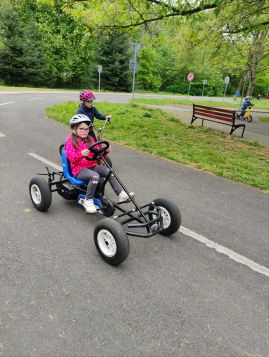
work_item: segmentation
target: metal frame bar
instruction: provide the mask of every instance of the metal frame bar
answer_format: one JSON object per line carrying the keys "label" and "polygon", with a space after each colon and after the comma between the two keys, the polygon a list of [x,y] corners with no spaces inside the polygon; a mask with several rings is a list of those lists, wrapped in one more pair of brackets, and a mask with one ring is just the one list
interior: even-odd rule
{"label": "metal frame bar", "polygon": [[[135,208],[127,210],[120,206],[125,202],[120,203],[116,203],[112,202],[115,208],[122,212],[118,215],[114,216],[114,219],[117,220],[120,218],[125,217],[123,221],[118,222],[123,226],[127,224],[127,227],[131,229],[134,228],[142,228],[146,229],[146,233],[142,233],[130,231],[126,230],[125,233],[130,236],[134,236],[144,238],[149,238],[157,234],[163,230],[163,219],[160,210],[153,211],[154,206],[154,202],[149,203],[142,206],[139,206],[120,179],[113,169],[108,164],[102,154],[100,155],[104,162],[109,169],[110,173],[105,179],[101,186],[100,190],[100,194],[104,196],[105,187],[110,175],[113,174],[116,178],[125,191],[129,197],[130,201],[134,204]],[[38,173],[38,175],[47,176],[48,178],[48,182],[51,192],[59,192],[59,188],[52,188],[56,185],[60,183],[69,182],[69,180],[64,177],[62,171],[56,172],[50,172],[48,167],[46,167],[47,172],[46,174]],[[73,185],[74,188],[82,192],[86,191],[81,187],[75,186]],[[148,215],[157,216],[152,219],[147,218]],[[147,208],[147,210],[143,212],[143,208]],[[158,224],[158,226],[152,227],[154,224]],[[139,223],[131,223],[135,221]]]}

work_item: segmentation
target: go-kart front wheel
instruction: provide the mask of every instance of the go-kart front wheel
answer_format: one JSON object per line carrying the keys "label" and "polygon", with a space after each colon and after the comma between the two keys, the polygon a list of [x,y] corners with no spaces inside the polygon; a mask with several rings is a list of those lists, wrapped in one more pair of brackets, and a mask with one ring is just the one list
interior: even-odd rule
{"label": "go-kart front wheel", "polygon": [[43,178],[39,177],[35,177],[30,181],[29,188],[30,197],[31,199],[33,204],[37,210],[42,211],[47,211],[51,204],[52,200],[52,196],[50,188],[48,183]]}
{"label": "go-kart front wheel", "polygon": [[94,233],[94,241],[97,249],[103,260],[112,265],[117,266],[127,259],[130,249],[129,240],[121,224],[113,219],[109,218],[105,218],[100,221],[95,228]]}
{"label": "go-kart front wheel", "polygon": [[169,236],[177,232],[181,224],[181,215],[180,211],[176,205],[176,204],[172,202],[162,198],[159,198],[154,200],[154,204],[160,209],[162,218],[163,218],[163,230],[159,233],[166,236]]}

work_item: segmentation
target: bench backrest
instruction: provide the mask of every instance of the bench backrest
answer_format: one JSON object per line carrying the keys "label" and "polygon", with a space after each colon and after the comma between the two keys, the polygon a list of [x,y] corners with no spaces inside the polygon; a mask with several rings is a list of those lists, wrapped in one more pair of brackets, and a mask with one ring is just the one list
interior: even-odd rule
{"label": "bench backrest", "polygon": [[227,109],[205,106],[193,104],[193,115],[203,119],[213,120],[216,121],[229,123],[233,123],[235,118],[235,111],[234,111]]}

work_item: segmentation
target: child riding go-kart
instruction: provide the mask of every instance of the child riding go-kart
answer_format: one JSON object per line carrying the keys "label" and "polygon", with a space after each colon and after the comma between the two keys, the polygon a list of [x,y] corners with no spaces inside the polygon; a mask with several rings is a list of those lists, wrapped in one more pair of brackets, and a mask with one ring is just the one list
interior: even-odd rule
{"label": "child riding go-kart", "polygon": [[[99,221],[94,230],[94,241],[97,249],[102,258],[108,263],[116,266],[123,262],[128,256],[130,248],[128,236],[134,236],[144,238],[149,238],[159,233],[165,236],[169,236],[175,233],[179,228],[181,224],[181,215],[179,209],[174,203],[162,198],[155,199],[148,203],[141,205],[138,204],[132,195],[127,189],[119,177],[109,164],[104,154],[109,150],[109,143],[106,141],[98,141],[87,147],[91,154],[91,160],[97,160],[101,159],[109,170],[109,175],[104,179],[99,182],[93,198],[94,205],[99,213],[106,217]],[[40,211],[47,211],[51,205],[52,199],[52,193],[56,192],[65,199],[76,201],[83,206],[86,198],[88,182],[76,178],[72,173],[69,161],[66,156],[65,148],[62,147],[61,154],[63,171],[57,172],[50,172],[47,167],[47,174],[38,174],[47,176],[47,180],[40,176],[36,176],[31,179],[29,186],[29,191],[32,202],[36,209]],[[113,201],[105,195],[105,187],[112,174],[128,196],[128,208],[124,206],[127,202]]]}

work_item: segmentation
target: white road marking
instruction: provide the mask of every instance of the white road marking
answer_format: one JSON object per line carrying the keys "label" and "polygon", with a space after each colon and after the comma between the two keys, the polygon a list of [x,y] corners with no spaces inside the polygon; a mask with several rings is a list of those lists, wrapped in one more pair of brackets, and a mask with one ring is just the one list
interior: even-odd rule
{"label": "white road marking", "polygon": [[193,231],[192,231],[185,227],[181,226],[179,230],[183,233],[183,234],[195,239],[201,243],[205,244],[207,247],[215,249],[217,252],[223,254],[227,256],[231,259],[239,263],[249,267],[251,269],[255,271],[268,277],[269,277],[269,269],[256,263],[253,261],[235,252],[230,249],[220,245],[216,242],[212,241],[205,237]]}
{"label": "white road marking", "polygon": [[30,101],[41,100],[44,98],[40,97],[35,97],[37,98],[33,98],[27,99]]}
{"label": "white road marking", "polygon": [[34,158],[42,162],[51,167],[55,168],[57,170],[61,171],[62,169],[62,167],[42,157],[34,153],[29,153],[27,154]]}
{"label": "white road marking", "polygon": [[8,102],[4,103],[0,103],[0,106],[11,104],[14,104],[16,102]]}
{"label": "white road marking", "polygon": [[0,137],[5,137],[6,135],[0,132]]}
{"label": "white road marking", "polygon": [[[230,249],[223,246],[185,227],[181,226],[179,230],[183,234],[196,240],[206,245],[207,247],[212,248],[219,253],[223,254],[227,256],[231,259],[239,263],[248,267],[254,271],[266,276],[269,277],[269,269],[256,263],[253,261],[235,252]],[[62,167],[57,165],[50,161],[36,154],[32,153],[27,153],[32,157],[60,171],[62,170]]]}

